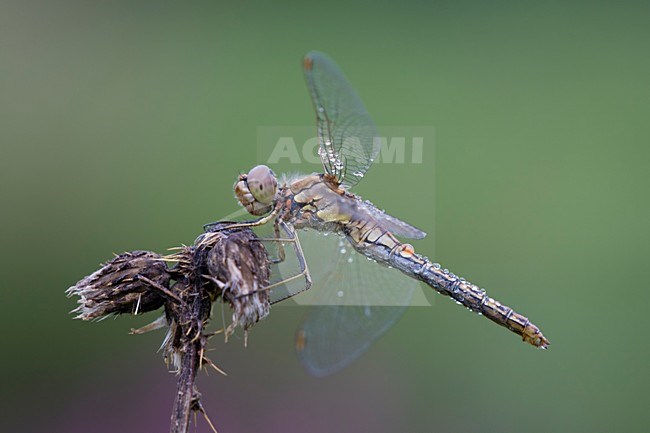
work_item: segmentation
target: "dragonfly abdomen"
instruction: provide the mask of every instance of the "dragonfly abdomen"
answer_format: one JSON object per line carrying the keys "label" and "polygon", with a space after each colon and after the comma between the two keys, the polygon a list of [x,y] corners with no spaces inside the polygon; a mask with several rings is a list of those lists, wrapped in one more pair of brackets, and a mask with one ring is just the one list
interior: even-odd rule
{"label": "dragonfly abdomen", "polygon": [[[488,296],[484,290],[443,268],[438,263],[433,263],[427,258],[414,252],[412,245],[401,243],[388,232],[380,232],[374,235],[368,230],[354,230],[348,231],[348,238],[356,250],[368,257],[386,265],[394,267],[410,277],[415,278],[425,283],[440,293],[450,297],[467,308],[484,316],[502,326],[521,336],[523,340],[537,347],[546,348],[550,342],[545,338],[539,328],[526,317]],[[375,228],[370,230],[379,230]]]}
{"label": "dragonfly abdomen", "polygon": [[446,269],[442,269],[438,263],[430,263],[428,259],[418,256],[424,263],[414,276],[434,288],[441,293],[449,296],[469,309],[483,315],[494,322],[505,327],[521,336],[523,340],[537,347],[546,348],[550,342],[543,335],[537,326],[532,323],[528,318],[516,312],[511,308],[502,304],[487,295],[486,291],[462,278],[455,275]]}

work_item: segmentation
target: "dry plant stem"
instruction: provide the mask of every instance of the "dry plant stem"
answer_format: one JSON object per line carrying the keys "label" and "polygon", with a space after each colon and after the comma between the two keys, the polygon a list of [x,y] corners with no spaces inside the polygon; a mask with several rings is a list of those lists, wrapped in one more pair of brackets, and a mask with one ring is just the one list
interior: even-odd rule
{"label": "dry plant stem", "polygon": [[200,367],[204,342],[203,338],[192,338],[201,330],[195,329],[197,324],[201,327],[202,319],[197,320],[205,310],[206,298],[200,294],[200,288],[190,283],[184,291],[188,300],[194,300],[189,303],[184,303],[179,306],[179,318],[185,322],[179,325],[181,360],[177,383],[177,392],[173,408],[170,433],[187,433],[189,428],[190,414],[195,410],[196,401],[200,400],[200,395],[195,387],[195,379]]}
{"label": "dry plant stem", "polygon": [[269,276],[269,260],[265,249],[250,230],[236,229],[203,236],[195,241],[195,246],[185,249],[181,254],[185,255],[174,269],[176,283],[170,290],[182,301],[165,303],[166,314],[173,322],[170,342],[171,354],[178,369],[177,393],[171,419],[171,433],[187,433],[191,413],[201,412],[212,429],[217,432],[200,402],[201,396],[195,385],[196,375],[204,362],[221,372],[215,364],[203,355],[208,338],[203,326],[209,321],[212,302],[217,296],[234,308],[233,324],[225,330],[226,336],[234,330],[234,325],[241,325],[245,331],[269,312],[268,292],[258,293],[258,287],[267,287]]}

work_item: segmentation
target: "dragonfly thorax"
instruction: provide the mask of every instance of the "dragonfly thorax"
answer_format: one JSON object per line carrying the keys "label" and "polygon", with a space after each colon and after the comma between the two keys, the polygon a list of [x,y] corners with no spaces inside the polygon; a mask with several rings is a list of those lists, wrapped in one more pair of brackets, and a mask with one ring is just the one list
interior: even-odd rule
{"label": "dragonfly thorax", "polygon": [[247,174],[241,174],[234,186],[235,195],[240,203],[250,214],[258,216],[263,215],[271,211],[277,190],[277,178],[273,171],[268,167],[264,165],[258,165],[250,170]]}

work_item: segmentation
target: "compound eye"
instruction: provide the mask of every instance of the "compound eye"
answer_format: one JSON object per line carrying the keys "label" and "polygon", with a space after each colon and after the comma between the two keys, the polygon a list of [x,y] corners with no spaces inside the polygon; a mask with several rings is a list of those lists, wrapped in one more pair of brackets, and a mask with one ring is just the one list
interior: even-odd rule
{"label": "compound eye", "polygon": [[277,178],[271,169],[264,165],[258,165],[249,171],[246,182],[251,193],[256,200],[261,203],[267,205],[272,203],[277,190]]}

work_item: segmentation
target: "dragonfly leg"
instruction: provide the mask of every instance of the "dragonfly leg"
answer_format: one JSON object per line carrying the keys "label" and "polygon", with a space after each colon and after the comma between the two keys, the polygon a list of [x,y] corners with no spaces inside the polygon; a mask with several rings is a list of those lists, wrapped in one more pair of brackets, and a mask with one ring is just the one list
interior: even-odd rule
{"label": "dragonfly leg", "polygon": [[[212,231],[207,231],[204,236],[204,237],[198,245],[204,247],[213,244],[218,237],[218,233],[225,230],[229,230],[255,227],[263,225],[276,218],[280,208],[276,207],[272,212],[265,216],[256,220],[240,222],[226,221],[222,221],[204,225],[204,228],[212,228]],[[214,229],[217,225],[218,227]]]}
{"label": "dragonfly leg", "polygon": [[[238,298],[245,297],[257,292],[266,291],[270,290],[274,288],[303,277],[304,273],[305,272],[301,272],[297,274],[259,289],[250,293],[238,296]],[[287,299],[305,291],[310,287],[304,286],[306,287],[294,293],[292,293],[280,299],[276,300],[272,302],[274,304]]]}
{"label": "dragonfly leg", "polygon": [[244,221],[240,222],[228,221],[219,221],[211,223],[205,224],[203,227],[205,232],[206,231],[217,226],[223,225],[223,227],[219,227],[216,231],[230,230],[232,229],[239,228],[254,227],[263,225],[267,223],[276,217],[279,212],[279,207],[275,207],[272,212],[267,215],[256,220]]}
{"label": "dragonfly leg", "polygon": [[[280,302],[310,289],[312,282],[311,275],[305,259],[304,254],[297,235],[294,229],[284,222],[280,220],[279,224],[288,236],[286,239],[277,238],[273,239],[266,239],[264,240],[289,242],[293,243],[294,249],[299,265],[301,271],[297,274],[260,289],[257,291],[266,291],[285,284],[289,282],[300,278],[304,278],[305,284],[303,288],[282,298],[273,301],[273,304]],[[251,294],[241,295],[241,297],[247,296]],[[277,234],[279,237],[279,232]]]}
{"label": "dragonfly leg", "polygon": [[298,236],[294,228],[290,226],[283,221],[278,222],[289,237],[294,239],[295,241],[293,244],[295,253],[297,257],[301,271],[300,275],[304,275],[305,281],[305,287],[301,290],[293,294],[292,296],[306,291],[310,288],[312,284],[312,280],[310,272],[307,264],[305,258]]}
{"label": "dragonfly leg", "polygon": [[284,297],[273,301],[273,305],[292,297],[300,293],[305,292],[310,288],[312,283],[311,274],[306,260],[298,239],[298,235],[295,230],[282,220],[279,224],[285,232],[289,238],[287,241],[293,243],[293,249],[298,259],[298,264],[300,267],[300,273],[297,274],[272,284],[264,288],[263,290],[269,290],[275,287],[280,286],[294,280],[301,278],[305,278],[305,286],[296,292],[291,293]]}
{"label": "dragonfly leg", "polygon": [[283,244],[280,240],[280,236],[279,221],[276,219],[274,223],[274,230],[276,241],[277,248],[278,252],[278,256],[276,260],[274,262],[275,264],[279,263],[284,262],[285,258],[286,258]]}
{"label": "dragonfly leg", "polygon": [[295,238],[281,238],[278,222],[277,219],[274,223],[274,237],[263,237],[257,238],[258,241],[267,242],[272,242],[277,243],[278,257],[270,260],[271,264],[278,264],[284,262],[285,258],[286,258],[283,243],[288,242],[292,243],[295,242]]}

